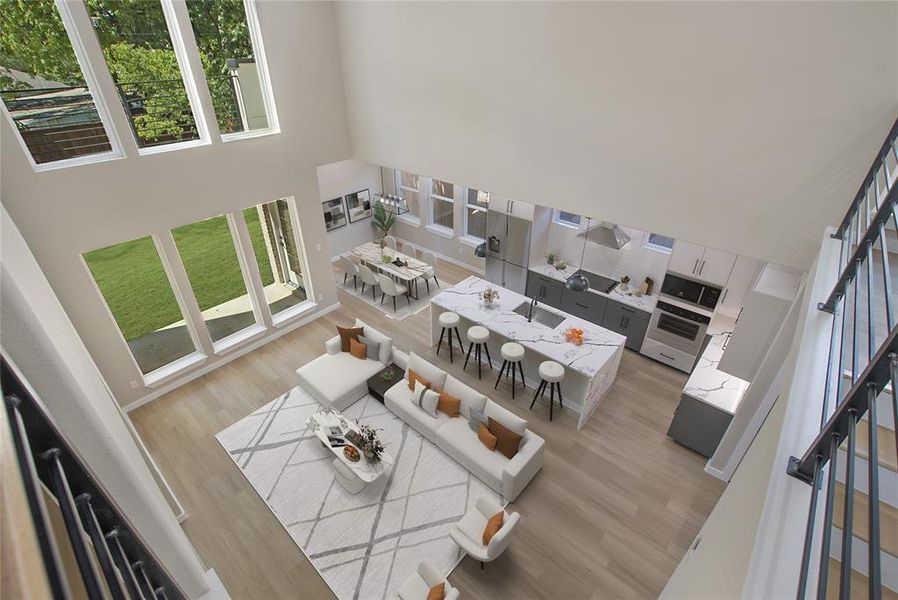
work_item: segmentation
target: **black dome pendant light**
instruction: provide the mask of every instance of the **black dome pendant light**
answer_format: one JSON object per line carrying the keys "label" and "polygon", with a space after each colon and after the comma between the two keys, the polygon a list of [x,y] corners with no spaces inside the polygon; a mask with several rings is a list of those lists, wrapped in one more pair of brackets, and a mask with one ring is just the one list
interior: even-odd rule
{"label": "black dome pendant light", "polygon": [[586,244],[588,239],[589,229],[591,219],[587,216],[587,224],[584,238],[584,242],[579,269],[565,280],[565,289],[576,292],[586,292],[589,288],[589,282],[582,272],[583,260],[584,260]]}

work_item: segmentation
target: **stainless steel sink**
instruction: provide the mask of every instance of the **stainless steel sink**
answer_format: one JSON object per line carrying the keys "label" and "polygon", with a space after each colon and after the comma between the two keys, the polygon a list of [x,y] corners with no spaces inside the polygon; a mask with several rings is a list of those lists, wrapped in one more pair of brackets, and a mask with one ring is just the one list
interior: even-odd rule
{"label": "stainless steel sink", "polygon": [[[567,318],[542,308],[538,304],[532,308],[532,321],[539,323],[553,329],[557,327]],[[531,307],[531,302],[523,302],[512,311],[527,318],[530,313]]]}

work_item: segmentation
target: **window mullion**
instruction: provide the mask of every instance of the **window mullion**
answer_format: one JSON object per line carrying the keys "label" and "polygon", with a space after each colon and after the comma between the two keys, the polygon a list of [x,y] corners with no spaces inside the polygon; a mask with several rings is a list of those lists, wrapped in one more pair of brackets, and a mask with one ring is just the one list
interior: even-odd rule
{"label": "window mullion", "polygon": [[228,214],[228,220],[231,227],[232,235],[241,269],[243,273],[246,287],[250,297],[257,324],[263,325],[267,328],[271,327],[273,323],[271,311],[265,293],[264,287],[256,258],[249,231],[242,210]]}

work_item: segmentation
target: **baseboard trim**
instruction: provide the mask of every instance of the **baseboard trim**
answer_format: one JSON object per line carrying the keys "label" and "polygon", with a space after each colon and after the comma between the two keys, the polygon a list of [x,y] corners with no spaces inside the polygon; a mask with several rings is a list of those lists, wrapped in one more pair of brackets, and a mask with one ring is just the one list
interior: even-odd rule
{"label": "baseboard trim", "polygon": [[706,464],[704,468],[705,472],[723,481],[727,482],[729,481],[721,470],[713,467],[708,464]]}
{"label": "baseboard trim", "polygon": [[339,301],[312,313],[285,326],[274,328],[271,334],[243,346],[229,354],[213,364],[202,367],[183,376],[124,406],[123,410],[128,413],[191,381],[216,369],[296,329],[340,308],[341,305]]}

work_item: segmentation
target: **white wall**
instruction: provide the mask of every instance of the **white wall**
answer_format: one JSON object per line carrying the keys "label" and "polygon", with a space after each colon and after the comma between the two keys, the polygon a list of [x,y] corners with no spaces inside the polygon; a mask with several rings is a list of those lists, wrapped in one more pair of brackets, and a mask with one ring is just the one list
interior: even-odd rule
{"label": "white wall", "polygon": [[[627,274],[631,279],[631,285],[638,287],[649,276],[656,283],[652,293],[657,293],[664,278],[671,255],[647,248],[642,245],[645,232],[627,227],[621,227],[631,237],[631,241],[619,251],[587,241],[583,265],[585,270],[617,279]],[[577,237],[579,230],[552,222],[549,228],[547,252],[552,252],[564,259],[571,265],[575,267],[579,266],[583,247],[583,237]]]}
{"label": "white wall", "polygon": [[604,218],[805,270],[811,264],[822,227],[840,219],[898,112],[898,3],[626,3],[344,2],[337,5],[344,79],[355,158],[440,177],[522,200]]}
{"label": "white wall", "polygon": [[[373,207],[374,195],[382,191],[380,172],[380,167],[352,159],[317,167],[317,176],[320,198],[322,202],[345,196],[368,188]],[[377,237],[371,217],[354,223],[349,223],[347,217],[347,224],[343,227],[327,232],[327,241],[331,258],[335,258],[361,244],[373,240]]]}
{"label": "white wall", "polygon": [[[277,135],[139,157],[133,141],[126,145],[127,159],[34,174],[6,119],[0,119],[0,167],[3,173],[0,189],[1,200],[24,237],[68,315],[119,402],[127,405],[160,390],[143,387],[139,374],[80,257],[83,252],[149,234],[168,236],[170,228],[290,195],[296,198],[308,260],[307,281],[311,282],[320,309],[337,302],[324,228],[316,166],[350,158],[333,4],[328,3],[260,1],[257,6],[281,128]],[[129,136],[124,111],[117,101],[109,101],[122,135]],[[103,57],[94,35],[84,39],[88,54],[100,65]],[[228,359],[229,355],[210,355],[203,368],[213,367]],[[263,339],[269,339],[281,331],[269,331]]]}
{"label": "white wall", "polygon": [[4,355],[13,362],[36,393],[67,440],[90,467],[100,484],[112,495],[133,528],[189,597],[198,599],[206,590],[202,565],[191,544],[177,522],[134,440],[124,417],[20,234],[6,212],[0,206],[0,227],[2,231],[2,262],[0,266],[0,341]]}

